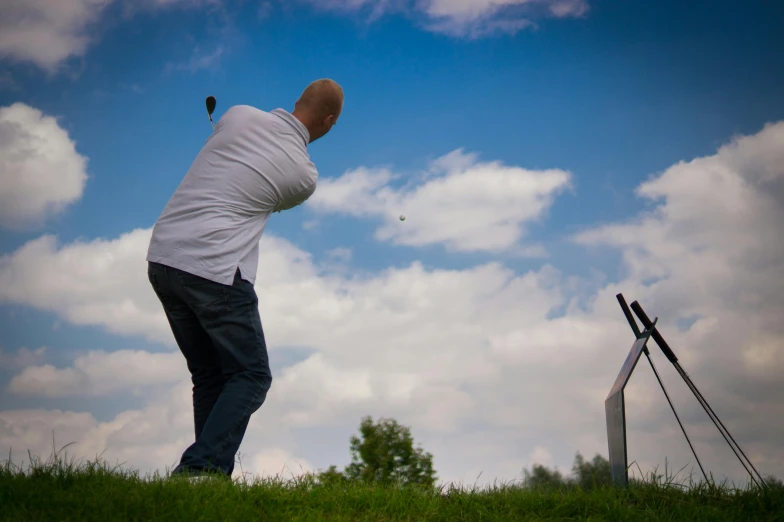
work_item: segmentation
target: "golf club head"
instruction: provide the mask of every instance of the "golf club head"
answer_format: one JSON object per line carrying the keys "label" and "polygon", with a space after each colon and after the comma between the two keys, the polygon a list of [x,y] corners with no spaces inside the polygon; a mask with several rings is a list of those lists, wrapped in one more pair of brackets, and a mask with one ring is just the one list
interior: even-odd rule
{"label": "golf club head", "polygon": [[206,99],[206,106],[208,114],[211,118],[213,112],[214,112],[216,105],[216,98],[213,96],[208,96]]}

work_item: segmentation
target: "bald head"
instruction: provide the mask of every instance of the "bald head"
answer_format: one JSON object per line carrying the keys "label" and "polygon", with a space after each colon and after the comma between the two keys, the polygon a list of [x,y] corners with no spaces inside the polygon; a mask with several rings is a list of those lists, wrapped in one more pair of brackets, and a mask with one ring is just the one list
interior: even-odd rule
{"label": "bald head", "polygon": [[342,111],[344,97],[342,88],[335,82],[329,79],[319,79],[308,85],[295,104],[295,108],[292,114],[300,120],[307,128],[312,142],[326,134],[337,121]]}

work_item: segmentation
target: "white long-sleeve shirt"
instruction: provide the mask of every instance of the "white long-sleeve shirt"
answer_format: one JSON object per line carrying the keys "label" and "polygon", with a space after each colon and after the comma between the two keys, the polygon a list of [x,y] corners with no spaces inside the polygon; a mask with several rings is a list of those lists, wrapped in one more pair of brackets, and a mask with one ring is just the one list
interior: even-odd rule
{"label": "white long-sleeve shirt", "polygon": [[260,240],[271,213],[293,208],[307,200],[315,191],[318,173],[308,154],[309,133],[306,127],[290,113],[282,109],[266,112],[247,105],[237,105],[227,110],[217,123],[214,130],[155,223],[146,259],[182,270],[222,284],[231,285],[238,267],[244,280],[255,283]]}

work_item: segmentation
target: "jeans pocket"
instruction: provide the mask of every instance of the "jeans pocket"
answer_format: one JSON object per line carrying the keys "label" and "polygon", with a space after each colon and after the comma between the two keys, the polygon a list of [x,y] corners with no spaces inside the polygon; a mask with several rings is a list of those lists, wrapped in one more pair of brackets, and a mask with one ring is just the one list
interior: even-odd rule
{"label": "jeans pocket", "polygon": [[152,270],[148,270],[148,279],[153,290],[165,309],[172,307],[172,300],[168,294],[162,289],[156,273],[155,274]]}
{"label": "jeans pocket", "polygon": [[258,305],[258,300],[254,285],[246,280],[238,279],[229,289],[230,300],[235,309],[249,305]]}
{"label": "jeans pocket", "polygon": [[223,313],[231,311],[231,304],[229,291],[229,287],[200,277],[187,274],[182,274],[180,279],[182,288],[188,299],[191,306],[202,310]]}

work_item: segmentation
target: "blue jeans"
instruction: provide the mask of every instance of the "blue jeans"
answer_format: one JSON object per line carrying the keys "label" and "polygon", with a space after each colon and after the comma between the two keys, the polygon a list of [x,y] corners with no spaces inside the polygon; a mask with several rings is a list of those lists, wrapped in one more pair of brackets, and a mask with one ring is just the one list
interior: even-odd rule
{"label": "blue jeans", "polygon": [[185,450],[178,465],[171,474],[206,471],[232,475],[235,458],[252,414],[263,404],[272,381],[265,340],[258,310],[258,299],[252,284],[242,279],[238,268],[232,286],[217,283],[159,263],[148,263],[149,281],[162,304],[176,341],[184,357],[192,377],[195,442]]}

